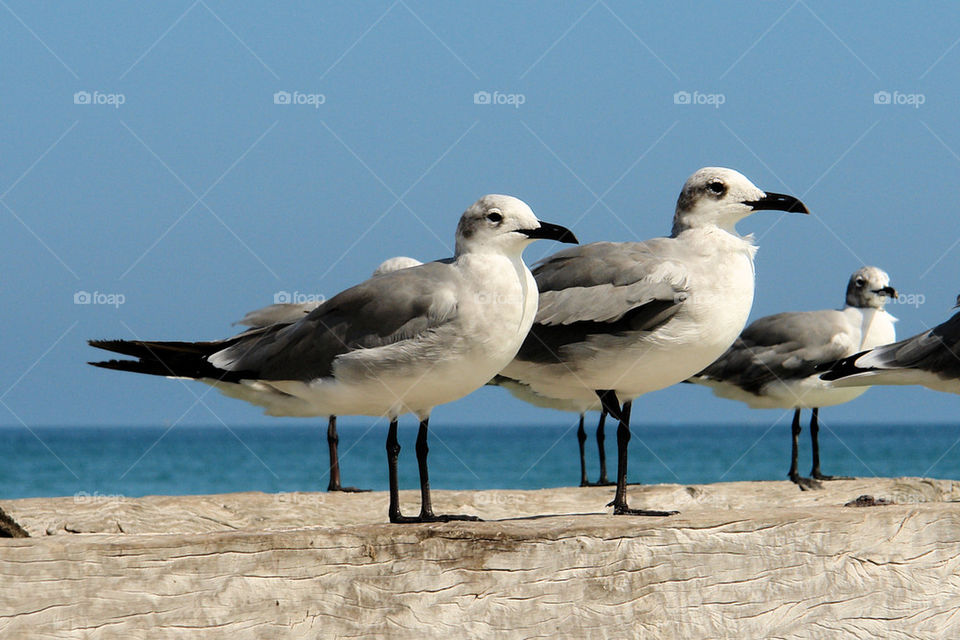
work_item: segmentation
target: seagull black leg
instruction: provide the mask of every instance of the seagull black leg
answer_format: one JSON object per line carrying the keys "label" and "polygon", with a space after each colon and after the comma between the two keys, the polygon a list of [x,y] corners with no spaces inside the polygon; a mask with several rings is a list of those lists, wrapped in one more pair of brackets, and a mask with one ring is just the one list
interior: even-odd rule
{"label": "seagull black leg", "polygon": [[393,418],[390,423],[386,447],[388,457],[390,490],[389,518],[391,523],[405,523],[444,522],[454,520],[480,520],[476,517],[467,515],[437,515],[433,514],[427,465],[428,448],[427,444],[428,418],[420,422],[416,446],[421,488],[421,510],[420,515],[415,517],[403,516],[400,509],[397,464],[399,453],[401,448],[397,438],[397,418]]}
{"label": "seagull black leg", "polygon": [[584,415],[582,412],[579,417],[579,422],[577,436],[579,446],[580,468],[581,474],[580,487],[592,486],[587,477],[585,461],[585,444],[587,437],[584,427]]}
{"label": "seagull black leg", "polygon": [[597,486],[609,486],[614,485],[608,479],[606,460],[605,443],[605,423],[608,413],[606,409],[602,409],[596,432],[596,439],[598,448],[599,456],[600,474],[597,482]]}
{"label": "seagull black leg", "polygon": [[424,521],[429,521],[436,518],[432,508],[432,501],[429,482],[427,463],[427,457],[429,449],[427,442],[428,419],[421,421],[419,425],[418,434],[416,442],[416,452],[420,479],[421,501],[421,506],[420,519]]}
{"label": "seagull black leg", "polygon": [[801,409],[797,408],[795,410],[791,428],[792,436],[791,465],[788,474],[789,479],[796,484],[802,490],[807,490],[821,488],[820,483],[813,479],[800,476],[798,470],[798,459],[799,437],[801,430],[800,420],[801,414]]}
{"label": "seagull black leg", "polygon": [[369,490],[360,489],[353,487],[345,487],[341,486],[341,480],[338,453],[338,448],[339,438],[336,426],[336,415],[331,415],[328,422],[327,437],[329,452],[330,466],[328,492],[365,492]]}
{"label": "seagull black leg", "polygon": [[328,422],[327,437],[329,452],[329,481],[327,490],[331,492],[341,490],[340,477],[340,472],[338,458],[338,444],[339,440],[336,428],[336,416],[330,414]]}
{"label": "seagull black leg", "polygon": [[[628,507],[626,496],[627,455],[630,436],[629,424],[632,405],[632,401],[628,401],[616,412],[610,411],[611,415],[619,414],[619,423],[617,432],[618,454],[618,468],[617,487],[614,501],[607,506],[614,506],[614,515],[663,516],[676,515],[677,511],[661,511],[634,509]],[[612,395],[614,401],[617,397],[611,392],[607,392]],[[605,400],[605,396],[601,394],[601,401]]]}
{"label": "seagull black leg", "polygon": [[427,457],[429,449],[427,441],[429,417],[421,421],[419,425],[416,447],[421,489],[421,509],[420,516],[410,520],[420,522],[474,521],[480,520],[477,516],[467,515],[452,515],[446,514],[436,515],[433,511],[427,464]]}
{"label": "seagull black leg", "polygon": [[852,479],[848,477],[825,475],[821,473],[820,462],[819,439],[818,435],[819,431],[818,408],[813,408],[810,427],[813,462],[811,474],[812,479],[828,481],[835,480]]}
{"label": "seagull black leg", "polygon": [[397,438],[397,432],[398,418],[392,418],[390,422],[386,444],[389,474],[389,518],[391,523],[408,522],[411,520],[402,516],[399,503],[398,472],[397,465],[399,453],[401,448]]}

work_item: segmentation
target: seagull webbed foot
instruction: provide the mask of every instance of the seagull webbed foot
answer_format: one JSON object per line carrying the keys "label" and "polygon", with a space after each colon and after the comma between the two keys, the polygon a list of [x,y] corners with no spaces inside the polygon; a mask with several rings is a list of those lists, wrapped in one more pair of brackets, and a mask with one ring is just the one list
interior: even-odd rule
{"label": "seagull webbed foot", "polygon": [[463,521],[482,521],[479,517],[471,515],[455,514],[421,514],[417,516],[391,516],[390,521],[393,523],[427,523],[440,522]]}
{"label": "seagull webbed foot", "polygon": [[628,515],[637,516],[664,517],[678,515],[680,511],[667,511],[653,510],[635,509],[624,506],[622,507],[615,507],[614,510],[613,515]]}
{"label": "seagull webbed foot", "polygon": [[371,492],[371,489],[362,489],[351,486],[334,486],[332,487],[328,487],[327,491],[330,492],[358,493]]}
{"label": "seagull webbed foot", "polygon": [[629,515],[640,516],[663,517],[675,515],[679,515],[679,511],[666,511],[654,510],[634,509],[629,507],[625,504],[621,505],[617,505],[615,500],[607,504],[608,507],[614,507],[613,515]]}
{"label": "seagull webbed foot", "polygon": [[844,476],[839,476],[827,475],[817,472],[811,474],[811,477],[816,480],[828,481],[841,480],[852,480],[855,478]]}
{"label": "seagull webbed foot", "polygon": [[805,477],[797,475],[793,476],[790,476],[790,480],[797,485],[802,491],[823,489],[823,485],[818,479]]}
{"label": "seagull webbed foot", "polygon": [[617,483],[602,479],[596,482],[581,482],[580,487],[603,487],[616,486]]}

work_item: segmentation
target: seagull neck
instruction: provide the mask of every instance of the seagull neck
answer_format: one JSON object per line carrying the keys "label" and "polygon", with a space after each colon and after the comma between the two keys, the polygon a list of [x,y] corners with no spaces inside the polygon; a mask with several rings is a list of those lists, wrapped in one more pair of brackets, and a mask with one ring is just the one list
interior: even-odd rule
{"label": "seagull neck", "polygon": [[675,237],[686,231],[698,229],[703,230],[715,230],[722,231],[739,238],[741,237],[734,226],[739,220],[721,221],[712,220],[708,221],[698,220],[697,216],[691,216],[675,216],[672,229],[672,236]]}
{"label": "seagull neck", "polygon": [[753,247],[753,235],[742,236],[732,227],[728,229],[715,225],[679,226],[675,223],[672,235],[673,238],[698,242],[707,242],[713,245],[734,250],[742,250],[747,247]]}
{"label": "seagull neck", "polygon": [[501,247],[493,246],[480,246],[465,248],[458,243],[455,249],[454,260],[459,262],[466,258],[481,256],[499,256],[504,257],[513,262],[522,262],[522,254],[524,247],[519,247],[515,249],[505,249]]}

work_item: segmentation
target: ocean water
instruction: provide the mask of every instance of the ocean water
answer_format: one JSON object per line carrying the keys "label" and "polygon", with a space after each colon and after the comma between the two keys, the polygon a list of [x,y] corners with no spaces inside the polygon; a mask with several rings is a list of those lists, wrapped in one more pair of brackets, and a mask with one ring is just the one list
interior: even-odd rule
{"label": "ocean water", "polygon": [[[328,458],[325,420],[314,425],[263,427],[88,427],[0,428],[0,499],[47,496],[197,494],[249,491],[318,491],[327,488]],[[431,485],[437,489],[531,489],[577,485],[580,478],[575,423],[534,426],[431,426],[430,459]],[[638,426],[630,444],[629,481],[649,483],[707,483],[720,481],[784,479],[789,463],[790,438],[788,420],[773,426]],[[960,425],[833,425],[820,431],[823,473],[857,476],[921,476],[960,479]],[[339,426],[343,484],[375,490],[387,490],[384,422],[369,425],[345,424]],[[400,484],[405,490],[418,487],[414,442],[417,426],[410,420],[400,423]],[[588,429],[587,457],[590,480],[597,479],[597,452],[592,425]],[[616,477],[615,425],[608,425],[606,447],[610,478]],[[810,471],[809,437],[805,428],[801,438],[801,474]]]}

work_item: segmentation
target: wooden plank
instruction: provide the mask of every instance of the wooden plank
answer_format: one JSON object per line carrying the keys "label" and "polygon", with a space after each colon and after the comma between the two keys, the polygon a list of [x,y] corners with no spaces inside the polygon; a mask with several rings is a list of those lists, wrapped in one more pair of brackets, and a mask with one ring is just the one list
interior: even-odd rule
{"label": "wooden plank", "polygon": [[[632,518],[603,515],[560,515],[483,522],[401,526],[350,521],[354,511],[382,521],[386,498],[381,494],[272,496],[264,494],[127,499],[111,503],[65,499],[9,501],[3,506],[36,537],[0,541],[0,637],[205,637],[531,637],[832,637],[875,638],[960,637],[960,504],[954,504],[958,483],[917,479],[872,479],[828,483],[825,491],[801,493],[787,483],[728,483],[723,485],[631,487],[632,504],[682,509],[681,515],[668,518]],[[587,513],[597,510],[608,489],[557,489],[532,492],[437,492],[437,507],[476,511],[490,519],[498,513]],[[55,522],[94,522],[83,514],[146,532],[42,535]],[[841,506],[864,492],[902,504],[861,508]],[[195,516],[197,532],[157,533],[157,520],[163,512],[182,529]],[[303,528],[326,516],[325,527]]]}

